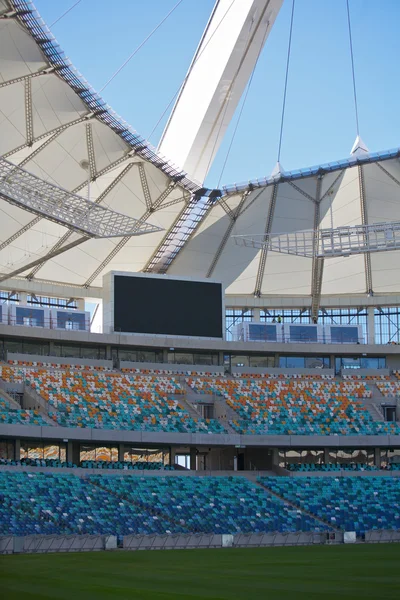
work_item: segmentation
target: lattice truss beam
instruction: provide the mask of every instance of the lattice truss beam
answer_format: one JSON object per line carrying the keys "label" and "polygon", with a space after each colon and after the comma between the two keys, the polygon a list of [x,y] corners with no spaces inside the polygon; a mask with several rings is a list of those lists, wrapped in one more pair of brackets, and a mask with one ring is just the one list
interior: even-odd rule
{"label": "lattice truss beam", "polygon": [[400,222],[383,222],[370,225],[345,226],[331,229],[309,230],[288,233],[270,234],[259,234],[255,236],[237,235],[233,236],[237,245],[256,248],[286,254],[311,258],[319,258],[323,259],[339,257],[347,257],[353,255],[396,250],[400,250]]}
{"label": "lattice truss beam", "polygon": [[0,197],[11,204],[66,227],[71,230],[95,238],[128,237],[161,231],[161,227],[150,225],[142,219],[138,220],[114,211],[85,199],[73,193],[58,187],[41,179],[0,157]]}

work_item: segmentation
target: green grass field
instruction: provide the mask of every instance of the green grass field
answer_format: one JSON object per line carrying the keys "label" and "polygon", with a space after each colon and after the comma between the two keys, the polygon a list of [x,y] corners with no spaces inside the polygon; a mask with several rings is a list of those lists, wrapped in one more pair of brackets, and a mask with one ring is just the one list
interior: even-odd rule
{"label": "green grass field", "polygon": [[37,600],[52,599],[71,600],[136,599],[148,600],[201,599],[217,600],[222,599],[248,600],[259,599],[349,599],[400,599],[400,544],[372,545],[246,549],[146,551],[129,552],[0,556],[0,596],[2,600]]}

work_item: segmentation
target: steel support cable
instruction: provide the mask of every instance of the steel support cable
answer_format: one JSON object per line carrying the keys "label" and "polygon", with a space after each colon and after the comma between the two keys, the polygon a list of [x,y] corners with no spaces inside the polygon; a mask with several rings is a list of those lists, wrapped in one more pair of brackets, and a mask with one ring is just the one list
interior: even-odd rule
{"label": "steel support cable", "polygon": [[358,108],[357,95],[355,74],[354,59],[353,49],[352,34],[350,13],[349,4],[349,0],[346,0],[348,28],[349,38],[350,52],[352,73],[353,95],[354,99],[355,113],[356,124],[357,136],[359,136],[359,125]]}
{"label": "steel support cable", "polygon": [[191,73],[192,69],[202,55],[226,17],[231,8],[236,0],[232,0],[231,3],[213,32],[204,47],[199,54],[194,60],[188,72],[171,99],[164,110],[148,136],[145,139],[150,140],[152,136],[158,127],[160,123],[171,106],[188,79]]}
{"label": "steel support cable", "polygon": [[49,28],[51,28],[56,24],[64,17],[74,8],[82,1],[80,0],[78,0],[71,6],[62,14],[54,21],[49,25]]}
{"label": "steel support cable", "polygon": [[146,37],[137,47],[124,62],[115,72],[100,90],[100,93],[104,91],[104,90],[114,79],[123,69],[138,52],[169,17],[178,7],[184,0],[178,0],[178,1],[162,20],[158,24]]}
{"label": "steel support cable", "polygon": [[285,113],[286,103],[287,89],[289,68],[291,51],[292,34],[293,26],[294,14],[295,4],[295,0],[292,0],[292,6],[291,15],[289,36],[286,66],[285,80],[284,89],[282,109],[281,119],[279,140],[278,149],[278,155],[277,159],[278,163],[280,162],[281,148],[282,144],[283,130]]}

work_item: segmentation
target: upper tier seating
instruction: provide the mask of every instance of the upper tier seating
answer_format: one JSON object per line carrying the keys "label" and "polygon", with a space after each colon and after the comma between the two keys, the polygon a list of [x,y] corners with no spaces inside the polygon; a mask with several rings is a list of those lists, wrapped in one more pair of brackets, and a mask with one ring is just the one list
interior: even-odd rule
{"label": "upper tier seating", "polygon": [[390,375],[376,375],[378,374],[370,375],[365,375],[367,374],[361,375],[357,374],[357,370],[354,370],[356,371],[350,374],[342,372],[342,376],[343,380],[348,380],[359,381],[363,380],[372,381],[385,381],[390,380]]}
{"label": "upper tier seating", "polygon": [[400,434],[400,428],[396,423],[375,422],[367,409],[357,398],[373,396],[369,387],[361,382],[348,381],[342,382],[332,381],[228,379],[216,378],[187,378],[188,385],[196,392],[223,395],[228,405],[237,413],[238,418],[230,422],[231,426],[240,433],[247,434],[294,435],[298,434],[313,435],[396,434]]}
{"label": "upper tier seating", "polygon": [[76,533],[125,535],[129,534],[176,533],[224,533],[228,534],[258,532],[325,531],[329,528],[272,496],[259,486],[240,477],[124,477],[105,475],[92,475],[84,479],[68,474],[27,473],[6,471],[0,473],[0,531],[4,534],[22,535],[37,534],[67,534]]}
{"label": "upper tier seating", "polygon": [[259,481],[270,490],[337,527],[349,531],[355,531],[359,533],[374,529],[400,529],[400,478],[384,477],[346,477],[342,478],[328,477],[307,477],[297,478],[281,477],[279,478],[260,478]]}
{"label": "upper tier seating", "polygon": [[154,431],[220,433],[225,431],[217,420],[194,419],[182,407],[173,395],[184,394],[177,378],[142,375],[122,375],[118,373],[105,373],[53,370],[38,368],[27,368],[2,366],[0,376],[8,382],[25,383],[29,385],[49,403],[49,416],[60,426]]}
{"label": "upper tier seating", "polygon": [[377,382],[376,385],[379,390],[382,394],[383,396],[388,397],[395,397],[400,396],[400,382],[394,381],[390,381],[388,382]]}
{"label": "upper tier seating", "polygon": [[8,401],[0,397],[0,424],[10,424],[14,425],[19,424],[26,425],[47,426],[49,425],[42,417],[37,410],[31,410],[15,409],[11,407]]}

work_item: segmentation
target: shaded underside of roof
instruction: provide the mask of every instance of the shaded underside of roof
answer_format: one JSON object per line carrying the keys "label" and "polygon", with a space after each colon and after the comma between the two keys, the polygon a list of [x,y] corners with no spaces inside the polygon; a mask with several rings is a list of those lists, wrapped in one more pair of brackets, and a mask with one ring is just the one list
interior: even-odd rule
{"label": "shaded underside of roof", "polygon": [[[41,257],[44,261],[22,273],[28,280],[46,280],[77,286],[102,286],[102,275],[111,269],[132,271],[151,270],[176,275],[212,278],[223,281],[229,294],[246,296],[263,295],[311,296],[314,284],[312,259],[284,255],[235,245],[232,235],[290,232],[316,228],[400,220],[400,149],[374,154],[362,153],[334,163],[286,173],[240,185],[227,186],[219,190],[201,189],[154,151],[106,105],[69,63],[30,2],[19,0],[0,0],[0,155],[46,181],[87,198],[90,178],[90,200],[116,211],[161,227],[162,231],[138,237],[90,240],[50,260],[45,257],[56,249],[71,245],[79,234],[0,200],[0,274],[8,274]],[[381,254],[327,260],[323,273],[322,294],[361,294],[367,291],[400,293],[400,276],[398,251]]]}
{"label": "shaded underside of roof", "polygon": [[[286,255],[270,251],[236,245],[233,235],[254,235],[294,232],[313,229],[400,221],[400,162],[398,157],[382,161],[361,163],[354,166],[294,179],[283,177],[262,187],[229,194],[216,201],[184,246],[164,271],[172,275],[192,275],[198,277],[210,277],[224,282],[227,294],[259,296],[311,296],[313,288],[313,259]],[[399,250],[390,252],[326,259],[324,268],[322,286],[322,295],[380,293],[398,293],[400,289]]]}

